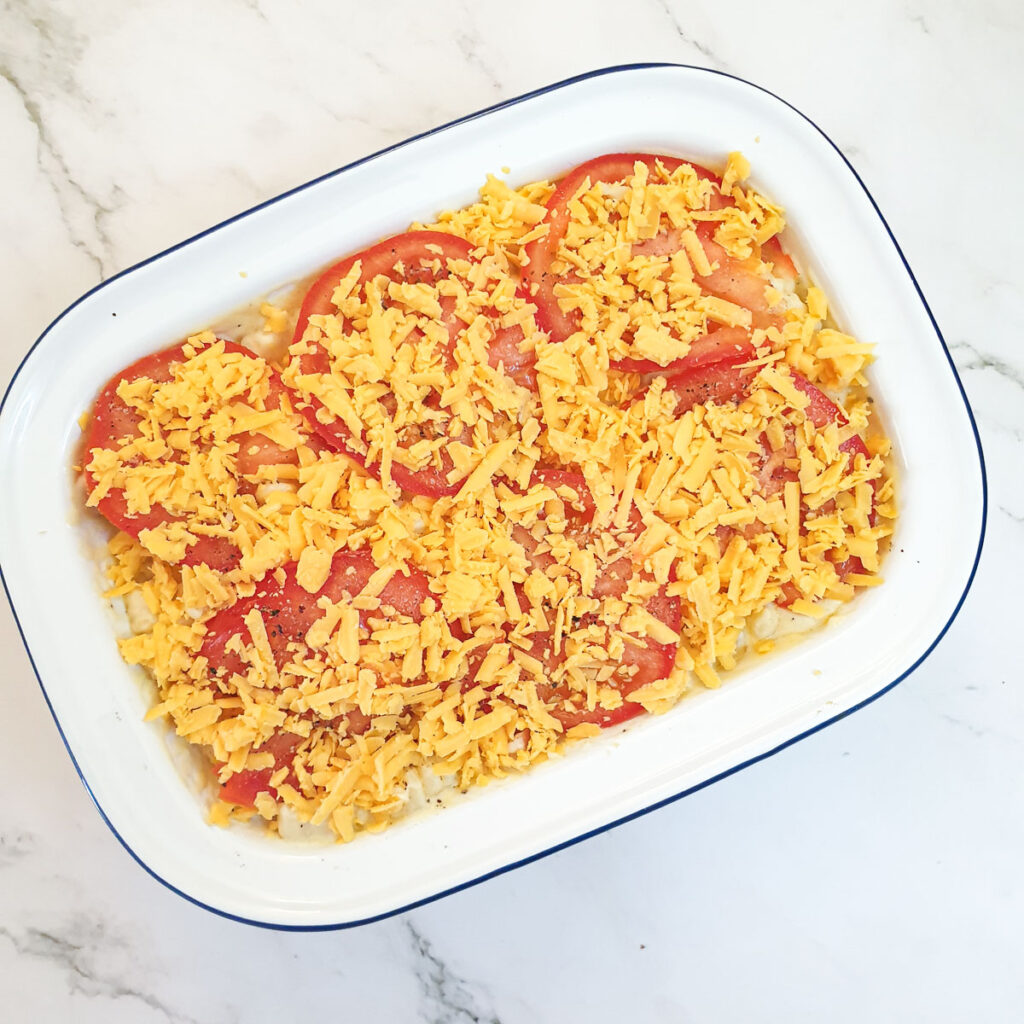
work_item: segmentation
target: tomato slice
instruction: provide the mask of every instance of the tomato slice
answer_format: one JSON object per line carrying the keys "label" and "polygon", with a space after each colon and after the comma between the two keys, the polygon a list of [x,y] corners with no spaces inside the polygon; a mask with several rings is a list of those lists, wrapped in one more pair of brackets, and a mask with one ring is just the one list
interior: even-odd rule
{"label": "tomato slice", "polygon": [[692,368],[666,378],[665,390],[674,393],[676,400],[675,415],[680,416],[695,406],[709,403],[724,404],[731,402],[739,403],[747,396],[754,375],[752,370],[743,368],[733,361],[723,361]]}
{"label": "tomato slice", "polygon": [[[590,524],[596,511],[596,507],[590,490],[582,473],[577,470],[560,467],[539,465],[534,470],[532,478],[533,483],[541,483],[562,494],[564,513],[571,529],[580,529]],[[565,496],[567,488],[574,493],[566,500]]]}
{"label": "tomato slice", "polygon": [[714,267],[709,275],[693,275],[695,279],[707,293],[749,310],[752,315],[752,325],[756,328],[781,327],[783,320],[779,312],[774,310],[768,301],[766,289],[770,283],[759,253],[755,250],[749,258],[741,259],[732,256],[713,239],[718,225],[714,222],[706,221],[696,226],[696,233],[710,262]]}
{"label": "tomato slice", "polygon": [[509,327],[498,329],[489,347],[489,363],[496,368],[500,365],[506,374],[517,384],[532,391],[537,390],[535,362],[535,353],[531,351],[524,352],[519,348],[525,336],[521,326],[514,325]]}
{"label": "tomato slice", "polygon": [[[842,409],[822,391],[801,375],[791,371],[793,384],[811,400],[803,411],[815,426],[821,428],[832,422],[845,426],[849,421]],[[762,485],[767,493],[776,493],[785,481],[798,479],[797,473],[779,461],[770,475],[770,482],[765,481],[765,470],[762,468]],[[870,459],[870,453],[862,437],[858,434],[854,434],[839,446],[839,450],[849,454],[851,461],[858,454]],[[858,557],[853,556],[835,564],[837,574],[841,580],[852,574],[864,572],[864,565]],[[787,582],[783,587],[783,594],[776,603],[781,607],[788,607],[802,594],[794,584]],[[874,504],[878,484],[873,482],[872,506],[869,516],[869,523],[873,526],[876,520]],[[774,453],[775,457],[796,456],[795,446],[791,446],[791,451],[787,450],[781,453]]]}
{"label": "tomato slice", "polygon": [[[283,583],[275,572],[268,574],[251,597],[245,598],[215,614],[206,624],[207,633],[200,651],[215,675],[246,672],[245,664],[237,653],[225,649],[231,638],[240,634],[245,644],[252,641],[244,618],[257,607],[262,614],[277,667],[281,668],[289,659],[291,643],[301,644],[308,630],[324,613],[317,603],[320,598],[327,597],[334,603],[361,593],[377,568],[369,551],[339,551],[333,558],[327,581],[317,593],[311,595],[296,580],[297,564],[292,562],[281,570]],[[421,622],[423,602],[430,596],[428,576],[413,568],[407,576],[397,572],[379,593],[382,607],[391,607],[400,614]]]}
{"label": "tomato slice", "polygon": [[[560,679],[560,668],[565,660],[565,641],[556,651],[553,632],[540,631],[533,635],[528,653],[543,665],[546,679],[538,685],[538,695],[552,707],[551,713],[567,730],[578,724],[592,723],[606,728],[640,714],[645,709],[638,703],[625,701],[615,710],[585,707],[585,696]],[[595,507],[592,496],[581,473],[566,468],[538,467],[533,481],[542,481],[557,491],[563,502],[564,531],[581,547],[594,545],[596,536],[591,528]],[[674,664],[677,645],[661,643],[649,638],[635,638],[626,644],[619,664],[607,684],[619,690],[623,697],[649,683],[667,676]],[[625,595],[633,574],[642,571],[626,550],[619,557],[599,565],[592,596],[602,600]],[[677,632],[681,630],[681,606],[679,598],[668,594],[667,586],[663,585],[647,600],[646,608],[654,616]],[[532,567],[544,573],[556,560],[544,543],[523,527],[516,527],[512,533],[522,547]],[[616,531],[619,540],[629,546],[645,529],[638,510],[634,507],[625,531]],[[577,629],[601,624],[597,613],[586,613],[576,622]],[[530,607],[523,586],[517,588],[521,607]]]}
{"label": "tomato slice", "polygon": [[[254,807],[258,793],[267,792],[276,799],[277,794],[275,788],[270,785],[270,780],[281,767],[290,766],[293,760],[295,751],[302,742],[303,738],[296,734],[284,731],[279,731],[273,735],[261,747],[257,748],[257,752],[270,752],[274,757],[274,766],[262,769],[245,769],[232,775],[220,788],[220,798],[227,802],[242,806]],[[295,786],[297,780],[292,772],[285,779]]]}
{"label": "tomato slice", "polygon": [[[548,704],[554,704],[550,713],[568,730],[579,724],[592,723],[606,728],[637,716],[645,711],[641,704],[626,700],[616,709],[597,707],[589,709],[585,706],[585,696],[570,687],[569,682],[554,682],[559,667],[564,660],[564,650],[555,653],[552,634],[539,634],[534,640],[530,653],[547,667],[551,681],[538,686],[538,694]],[[635,638],[626,642],[617,670],[606,683],[619,691],[624,698],[647,684],[667,677],[674,667],[677,645],[661,643],[650,638]],[[606,568],[604,578],[599,580],[595,593],[607,598],[623,592],[630,576],[637,571],[627,556]],[[678,597],[670,597],[664,586],[647,601],[647,611],[678,632],[681,628],[681,605]],[[577,624],[582,627],[598,623],[597,616],[586,615]]]}
{"label": "tomato slice", "polygon": [[792,259],[783,249],[779,238],[776,234],[761,246],[761,255],[762,259],[772,264],[773,274],[777,277],[792,282],[797,281],[798,273],[796,267]]}
{"label": "tomato slice", "polygon": [[[653,171],[659,162],[670,174],[686,161],[642,152],[602,156],[576,167],[559,181],[547,204],[548,235],[526,245],[527,263],[523,270],[523,294],[536,304],[538,325],[555,341],[563,341],[580,328],[579,311],[562,309],[555,294],[556,285],[580,280],[572,269],[556,275],[551,269],[570,224],[570,202],[585,182],[615,184],[630,178],[638,161]],[[706,292],[750,310],[754,328],[780,327],[783,322],[781,311],[772,308],[767,298],[768,271],[758,246],[746,260],[733,257],[713,239],[719,223],[707,220],[696,224],[696,233],[713,268],[709,274],[693,278]],[[682,248],[682,230],[672,225],[633,246],[633,255],[670,256]],[[706,168],[690,163],[700,178],[715,185],[709,199],[709,210],[734,206],[733,198],[720,192],[721,179]],[[796,270],[776,238],[771,239],[766,255],[778,275],[795,280]],[[626,360],[612,368],[642,372],[656,372],[662,368],[648,360]],[[689,364],[677,359],[671,369],[682,369],[688,365],[699,365],[699,356]]]}
{"label": "tomato slice", "polygon": [[[676,397],[675,415],[679,416],[695,406],[712,402],[719,404],[742,401],[748,394],[754,371],[730,360],[694,367],[666,377],[665,390],[673,392]],[[771,451],[766,439],[762,439],[763,450],[758,471],[762,493],[768,497],[781,490],[785,482],[798,479],[797,472],[785,464],[796,457],[796,445],[790,444],[777,451]],[[795,386],[810,398],[804,412],[815,426],[821,428],[833,421],[843,427],[848,421],[841,408],[822,391],[797,372],[790,371]],[[840,450],[853,457],[858,453],[870,458],[869,450],[860,435],[853,435],[840,445]]]}
{"label": "tomato slice", "polygon": [[756,352],[748,331],[738,327],[721,327],[693,341],[686,356],[662,365],[650,359],[636,358],[626,358],[613,361],[609,368],[621,372],[632,372],[644,374],[675,374],[720,362],[738,363],[754,359]]}
{"label": "tomato slice", "polygon": [[[823,392],[800,374],[792,372],[791,376],[796,387],[806,394],[810,400],[804,411],[816,427],[823,427],[832,421],[843,427],[849,422],[843,410]],[[839,451],[848,453],[851,459],[859,453],[870,460],[870,453],[861,435],[855,434],[839,445]],[[872,510],[872,525],[874,525],[874,514]]]}
{"label": "tomato slice", "polygon": [[[309,290],[301,306],[292,346],[302,341],[312,315],[335,315],[338,311],[332,296],[340,281],[348,275],[357,261],[361,262],[360,287],[381,275],[398,283],[434,283],[448,276],[447,261],[452,260],[472,260],[473,246],[465,240],[442,232],[418,231],[395,236],[339,261],[322,274]],[[360,449],[362,438],[354,438],[348,426],[340,419],[331,415],[315,396],[308,396],[307,418],[315,431],[333,448],[351,457],[380,479],[380,463],[369,463]],[[454,463],[444,450],[439,464],[414,470],[395,462],[391,468],[392,479],[404,490],[413,494],[435,497],[456,494],[462,481],[451,483],[447,480]],[[434,414],[420,424],[414,436],[400,439],[399,443],[411,444],[428,437],[446,436],[450,418],[439,413],[439,392],[430,390],[424,404]],[[331,374],[331,357],[319,344],[313,352],[298,356],[300,371],[305,374]],[[454,301],[442,302],[442,320],[449,333],[449,360],[459,333],[465,325],[454,315]],[[388,390],[380,401],[384,415],[390,416],[389,404],[395,401]],[[415,330],[406,343],[415,344],[423,338],[422,332]]]}
{"label": "tomato slice", "polygon": [[[570,222],[569,202],[588,179],[593,184],[600,182],[614,184],[630,177],[638,161],[654,171],[658,162],[670,173],[686,162],[676,158],[643,153],[616,153],[595,158],[576,167],[559,180],[554,191],[547,201],[548,234],[529,243],[524,249],[529,260],[523,270],[524,296],[537,306],[537,324],[554,341],[564,341],[579,328],[579,319],[574,311],[566,312],[562,310],[554,293],[555,285],[567,279],[550,271]],[[696,164],[690,163],[699,177],[720,185],[720,179],[710,171]],[[711,201],[711,208],[732,204],[730,200],[721,196],[716,189]],[[657,237],[644,243],[644,251],[651,255],[665,254],[656,250]],[[667,251],[675,251],[680,247],[676,241]]]}
{"label": "tomato slice", "polygon": [[[312,352],[301,352],[301,343],[312,316],[338,314],[333,296],[340,280],[348,275],[358,260],[361,265],[358,288],[381,276],[396,283],[437,283],[452,276],[451,261],[473,261],[474,246],[460,237],[436,231],[415,231],[392,237],[342,260],[326,270],[308,291],[301,307],[292,346],[299,346],[298,363],[301,374],[339,375],[326,349],[318,343]],[[349,456],[380,479],[380,462],[367,462],[363,436],[355,437],[347,424],[330,413],[316,396],[304,396],[308,402],[306,414],[311,425],[332,448]],[[450,482],[448,478],[454,466],[451,456],[441,447],[438,463],[413,470],[396,460],[391,465],[391,477],[405,492],[434,498],[457,494],[463,481]],[[454,437],[451,433],[452,416],[442,405],[443,385],[422,386],[422,417],[414,428],[404,428],[398,439],[398,446],[407,448],[426,439],[468,440],[469,432],[464,426]],[[518,349],[524,337],[521,327],[500,328],[494,324],[488,360],[493,366],[503,365],[507,375],[524,386],[535,387],[534,356]],[[455,299],[447,295],[440,298],[441,320],[449,335],[444,362],[449,371],[453,366],[456,341],[467,325],[455,313]],[[382,418],[391,418],[397,404],[389,381],[383,381],[384,392],[378,400]],[[425,338],[424,333],[415,328],[401,344],[419,345]],[[343,321],[343,330],[351,331],[354,325]],[[474,285],[466,281],[467,291],[474,291]]]}
{"label": "tomato slice", "polygon": [[[713,402],[717,404],[738,403],[748,396],[754,372],[729,360],[691,368],[666,378],[665,389],[676,395],[675,415],[680,416],[695,406]],[[792,439],[779,450],[772,450],[766,437],[761,437],[761,452],[756,461],[759,490],[764,497],[770,497],[782,491],[786,482],[798,480],[798,471],[790,464],[797,456],[796,444]],[[841,408],[822,391],[801,375],[791,371],[791,377],[795,386],[810,398],[804,412],[815,427],[822,428],[832,421],[843,427],[848,421]],[[851,459],[858,453],[870,458],[869,451],[861,435],[853,435],[840,445],[840,450],[849,454]],[[859,559],[853,557],[835,566],[841,580],[853,573],[863,572],[863,566]],[[794,584],[787,582],[782,586],[782,596],[775,602],[782,607],[789,607],[801,594]],[[719,540],[724,552],[734,528],[724,528]],[[873,501],[869,522],[875,524]]]}
{"label": "tomato slice", "polygon": [[815,426],[822,427],[833,421],[841,426],[848,424],[848,419],[837,404],[830,399],[826,394],[801,375],[791,370],[791,377],[795,386],[809,398],[809,403],[804,409],[805,413]]}
{"label": "tomato slice", "polygon": [[[413,231],[391,237],[344,258],[331,266],[312,284],[300,308],[293,340],[298,342],[303,337],[311,316],[337,314],[337,308],[333,300],[333,294],[340,281],[348,275],[357,261],[361,262],[360,285],[381,275],[398,282],[433,282],[448,275],[444,266],[439,270],[433,266],[439,259],[472,260],[473,246],[464,239],[447,233],[432,231]],[[454,338],[458,329],[446,317],[446,322]],[[398,264],[403,266],[402,272],[395,269]]]}
{"label": "tomato slice", "polygon": [[[324,613],[316,602],[325,595],[333,602],[359,595],[377,568],[368,550],[354,552],[344,551],[335,555],[327,581],[316,594],[311,594],[298,584],[294,562],[283,569],[284,581],[280,581],[275,574],[268,574],[255,593],[216,614],[206,623],[207,633],[200,650],[214,676],[221,679],[232,673],[244,673],[247,667],[237,653],[225,649],[232,637],[240,635],[246,644],[252,640],[244,618],[256,607],[262,612],[269,643],[279,670],[289,659],[292,643],[301,644],[307,631]],[[302,737],[281,729],[258,750],[274,753],[276,762],[272,768],[240,771],[221,786],[221,799],[241,805],[253,806],[258,793],[266,791],[276,798],[276,793],[268,781],[282,765],[289,764]],[[427,576],[417,570],[411,570],[408,576],[397,573],[380,592],[381,606],[418,621],[423,619],[423,603],[430,595]],[[370,726],[370,718],[357,708],[331,722],[338,729],[344,720],[348,735],[362,734]],[[363,626],[367,618],[375,613],[362,612]]]}
{"label": "tomato slice", "polygon": [[[174,379],[174,367],[188,359],[183,345],[177,345],[138,360],[115,375],[103,388],[94,404],[84,442],[85,462],[89,462],[91,452],[96,449],[117,450],[121,439],[139,437],[141,433],[137,413],[116,394],[120,383],[146,378],[155,382],[165,382]],[[235,461],[238,491],[250,494],[254,487],[243,479],[264,465],[295,464],[298,458],[297,451],[282,448],[262,434],[245,432],[234,436],[240,446]],[[123,489],[112,489],[98,502],[97,509],[115,527],[136,538],[143,532],[180,519],[161,505],[154,505],[148,513],[129,513],[126,495]],[[237,546],[229,538],[200,535],[195,543],[189,546],[181,562],[190,566],[204,563],[218,571],[225,572],[237,567],[240,556]],[[278,375],[271,369],[266,409],[279,408],[286,391]],[[220,340],[225,352],[258,358],[253,352],[233,342]],[[90,492],[96,487],[96,478],[86,467],[83,472],[87,488]],[[183,462],[188,453],[174,452],[167,458]]]}

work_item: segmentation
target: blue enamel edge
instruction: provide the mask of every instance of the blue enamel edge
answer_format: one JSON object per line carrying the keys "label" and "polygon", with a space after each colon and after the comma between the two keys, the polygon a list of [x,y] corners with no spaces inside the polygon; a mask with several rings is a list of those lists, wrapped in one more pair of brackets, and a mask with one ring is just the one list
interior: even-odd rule
{"label": "blue enamel edge", "polygon": [[188,902],[232,921],[272,930],[302,932],[333,931],[374,923],[423,906],[550,855],[633,820],[705,788],[783,750],[872,703],[915,671],[941,641],[957,616],[975,579],[984,543],[988,513],[988,490],[985,460],[977,425],[962,383],[937,322],[902,251],[870,191],[837,145],[818,125],[791,104],[769,90],[734,75],[712,69],[666,62],[623,64],[587,72],[515,97],[413,136],[296,187],[225,220],[118,273],[87,291],[54,319],[33,344],[16,369],[0,403],[1,413],[15,382],[37,346],[69,312],[114,281],[266,207],[405,145],[533,98],[593,78],[633,70],[676,67],[729,78],[767,94],[798,114],[829,143],[846,165],[866,195],[899,256],[940,343],[964,403],[977,448],[982,482],[982,519],[976,554],[964,589],[949,619],[919,658],[900,676],[861,702],[770,749],[677,794],[549,848],[422,899],[387,912],[359,920],[333,924],[291,925],[248,919],[203,903],[161,877],[138,856],[116,829],[96,799],[71,750],[28,645],[1,565],[0,579],[25,649],[51,714],[72,763],[102,819],[130,856],[152,877]]}

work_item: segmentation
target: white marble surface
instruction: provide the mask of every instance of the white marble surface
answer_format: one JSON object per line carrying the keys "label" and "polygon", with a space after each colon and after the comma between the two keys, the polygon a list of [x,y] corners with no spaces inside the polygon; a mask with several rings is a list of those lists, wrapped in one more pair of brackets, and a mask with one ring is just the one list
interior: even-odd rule
{"label": "white marble surface", "polygon": [[1024,563],[1024,325],[1020,246],[1024,223],[1016,178],[1024,159],[1018,112],[1024,93],[1024,10],[1017,1],[901,3],[691,2],[403,2],[372,4],[254,0],[6,2],[0,5],[0,310],[0,385],[54,314],[101,278],[284,189],[411,134],[518,93],[597,66],[647,59],[697,63],[736,73],[776,91],[825,127],[859,169],[891,223],[950,343],[978,417],[991,473],[988,547],[974,588],[956,624],[925,665],[883,700],[789,750],[677,804],[562,853],[402,917],[349,932],[287,935],[236,925],[193,907],[156,883],[132,862],[96,814],[63,749],[5,605],[0,612],[0,1016],[9,1021],[276,1022],[328,1011],[340,1019],[450,1022],[617,1021],[715,1022],[1018,1021],[1024,1001],[1024,729],[1019,582]]}

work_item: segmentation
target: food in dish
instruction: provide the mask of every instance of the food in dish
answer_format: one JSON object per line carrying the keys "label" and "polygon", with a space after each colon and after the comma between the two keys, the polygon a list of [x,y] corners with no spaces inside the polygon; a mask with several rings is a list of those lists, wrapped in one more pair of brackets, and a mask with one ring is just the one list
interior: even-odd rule
{"label": "food in dish", "polygon": [[82,465],[87,502],[119,529],[109,544],[109,596],[125,601],[134,634],[119,642],[124,659],[147,667],[159,690],[152,717],[167,716],[179,734],[208,753],[217,785],[212,821],[259,816],[284,835],[313,827],[347,840],[361,829],[378,830],[444,789],[467,789],[536,763],[637,714],[666,711],[694,686],[714,687],[745,653],[765,654],[783,634],[825,619],[860,587],[874,586],[895,510],[886,438],[868,429],[872,407],[864,372],[871,349],[830,324],[825,295],[804,279],[780,242],[783,211],[743,183],[749,168],[733,153],[721,178],[694,163],[651,154],[613,154],[589,161],[559,179],[512,189],[491,177],[475,203],[344,258],[313,281],[297,309],[265,306],[265,328],[238,341],[209,330],[130,366],[103,389],[87,425]]}

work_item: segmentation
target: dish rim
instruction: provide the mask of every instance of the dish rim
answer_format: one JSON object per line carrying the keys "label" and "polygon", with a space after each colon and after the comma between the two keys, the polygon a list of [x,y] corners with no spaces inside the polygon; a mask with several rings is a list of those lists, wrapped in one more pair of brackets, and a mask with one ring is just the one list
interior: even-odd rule
{"label": "dish rim", "polygon": [[134,861],[163,886],[194,905],[228,920],[274,931],[297,932],[335,931],[374,923],[423,906],[560,851],[675,802],[774,755],[874,702],[912,674],[934,650],[954,622],[975,580],[986,536],[988,513],[988,484],[984,453],[975,417],[947,344],[908,261],[869,189],[837,144],[811,118],[771,90],[736,75],[703,66],[670,62],[634,62],[591,70],[527,92],[433,127],[336,168],[227,218],[120,271],[84,292],[49,323],[19,362],[0,399],[0,414],[25,365],[45,338],[66,315],[108,285],[224,227],[370,161],[409,144],[492,113],[587,80],[621,72],[661,68],[679,68],[730,79],[768,95],[798,115],[834,149],[864,193],[899,257],[943,352],[965,408],[977,451],[981,484],[981,518],[979,535],[972,565],[963,590],[945,624],[920,656],[901,674],[863,700],[772,747],[668,797],[544,849],[407,904],[369,917],[337,923],[295,924],[277,923],[249,918],[215,907],[185,892],[153,870],[123,838],[100,805],[72,751],[35,662],[0,563],[0,580],[20,637],[42,694],[73,766],[102,820]]}

